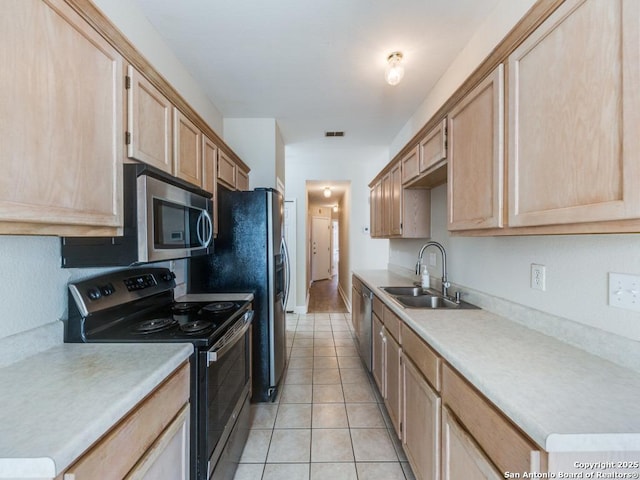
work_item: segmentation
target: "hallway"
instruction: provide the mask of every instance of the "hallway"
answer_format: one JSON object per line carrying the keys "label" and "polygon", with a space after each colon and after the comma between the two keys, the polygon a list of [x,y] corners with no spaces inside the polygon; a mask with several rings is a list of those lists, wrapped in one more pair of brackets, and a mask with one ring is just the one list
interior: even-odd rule
{"label": "hallway", "polygon": [[349,313],[338,291],[338,277],[335,275],[329,279],[316,281],[312,283],[309,292],[309,298],[308,313]]}

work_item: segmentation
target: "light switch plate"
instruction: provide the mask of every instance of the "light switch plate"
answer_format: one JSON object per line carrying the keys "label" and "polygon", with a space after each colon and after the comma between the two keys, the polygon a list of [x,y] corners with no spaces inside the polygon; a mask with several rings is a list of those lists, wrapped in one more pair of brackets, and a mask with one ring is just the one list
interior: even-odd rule
{"label": "light switch plate", "polygon": [[436,253],[432,252],[429,252],[429,266],[431,266],[435,267],[437,264],[437,258]]}
{"label": "light switch plate", "polygon": [[615,307],[637,311],[640,311],[640,275],[625,274],[609,272],[609,305]]}

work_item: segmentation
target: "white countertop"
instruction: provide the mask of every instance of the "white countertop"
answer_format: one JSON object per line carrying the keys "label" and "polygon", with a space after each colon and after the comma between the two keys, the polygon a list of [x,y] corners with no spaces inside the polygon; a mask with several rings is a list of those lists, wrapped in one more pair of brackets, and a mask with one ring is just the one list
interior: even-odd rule
{"label": "white countertop", "polygon": [[0,478],[54,478],[65,469],[191,355],[194,347],[190,344],[63,344],[29,357],[0,369]]}
{"label": "white countertop", "polygon": [[411,280],[384,270],[354,272],[390,308],[530,437],[547,452],[598,451],[640,451],[640,374],[558,340],[483,310],[446,310],[404,309],[377,287],[411,285]]}

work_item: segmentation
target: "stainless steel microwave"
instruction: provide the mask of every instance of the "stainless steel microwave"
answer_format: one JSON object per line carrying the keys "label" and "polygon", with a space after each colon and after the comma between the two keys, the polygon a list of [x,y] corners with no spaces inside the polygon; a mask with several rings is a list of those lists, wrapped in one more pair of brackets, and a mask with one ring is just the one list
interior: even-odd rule
{"label": "stainless steel microwave", "polygon": [[213,230],[211,194],[156,169],[142,164],[124,164],[123,190],[124,220],[123,237],[62,237],[62,266],[68,268],[85,267],[126,266],[191,257],[212,253],[213,244]]}

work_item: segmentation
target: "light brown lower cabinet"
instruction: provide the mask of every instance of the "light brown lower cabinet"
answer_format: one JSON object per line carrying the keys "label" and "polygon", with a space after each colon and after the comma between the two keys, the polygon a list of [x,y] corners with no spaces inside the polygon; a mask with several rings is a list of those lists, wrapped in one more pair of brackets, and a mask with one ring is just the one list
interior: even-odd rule
{"label": "light brown lower cabinet", "polygon": [[402,392],[403,390],[401,380],[401,360],[402,352],[399,344],[384,328],[385,356],[386,395],[384,397],[384,402],[398,438],[401,438],[401,433],[402,427],[401,422]]}
{"label": "light brown lower cabinet", "polygon": [[160,479],[182,480],[189,478],[189,390],[190,370],[188,362],[182,366],[168,379],[136,407],[130,413],[65,471],[57,480],[81,480]]}
{"label": "light brown lower cabinet", "polygon": [[[454,414],[459,422],[500,472],[545,472],[547,455],[518,429],[494,406],[460,375],[449,366],[445,364],[442,369],[442,397],[444,405]],[[459,477],[448,477],[452,480]],[[447,468],[446,464],[443,469]]]}
{"label": "light brown lower cabinet", "polygon": [[386,392],[386,387],[384,383],[384,373],[385,369],[384,360],[384,344],[383,340],[384,334],[383,329],[383,325],[379,317],[373,312],[372,319],[372,375],[380,393],[384,399]]}
{"label": "light brown lower cabinet", "polygon": [[497,480],[504,477],[500,475],[490,461],[482,452],[471,436],[458,424],[446,407],[442,411],[442,480]]}
{"label": "light brown lower cabinet", "polygon": [[[403,416],[403,425],[402,444],[413,471],[417,480],[435,480],[439,478],[440,452],[440,421],[441,399],[432,389],[416,367],[406,355],[402,357]],[[461,479],[466,477],[457,477]]]}

